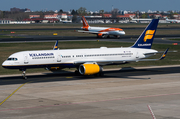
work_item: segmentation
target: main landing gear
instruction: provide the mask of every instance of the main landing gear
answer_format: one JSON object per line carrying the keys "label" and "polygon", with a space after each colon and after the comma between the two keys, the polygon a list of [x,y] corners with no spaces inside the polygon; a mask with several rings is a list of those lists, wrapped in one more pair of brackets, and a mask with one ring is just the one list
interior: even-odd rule
{"label": "main landing gear", "polygon": [[113,35],[118,39],[120,39],[120,35]]}
{"label": "main landing gear", "polygon": [[20,69],[21,72],[22,70],[22,75],[23,79],[27,80],[26,73],[26,69]]}

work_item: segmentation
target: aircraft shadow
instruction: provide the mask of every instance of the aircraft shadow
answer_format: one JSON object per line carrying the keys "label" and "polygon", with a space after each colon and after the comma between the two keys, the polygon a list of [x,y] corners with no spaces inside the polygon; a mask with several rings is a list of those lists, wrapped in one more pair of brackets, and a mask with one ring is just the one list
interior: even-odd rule
{"label": "aircraft shadow", "polygon": [[118,70],[104,71],[104,76],[96,76],[92,75],[90,76],[86,76],[76,75],[74,72],[64,71],[60,73],[44,73],[44,75],[27,75],[28,79],[27,80],[23,80],[21,75],[17,76],[13,76],[0,78],[0,85],[4,85],[19,84],[23,84],[29,82],[33,83],[46,82],[66,81],[79,80],[93,79],[93,80],[105,78],[122,78],[139,80],[147,80],[151,79],[149,77],[145,78],[141,78],[133,77],[134,76],[139,76],[152,75],[163,74],[167,74],[180,73],[180,67],[173,66],[171,67],[151,68],[147,69],[139,69],[131,68]]}

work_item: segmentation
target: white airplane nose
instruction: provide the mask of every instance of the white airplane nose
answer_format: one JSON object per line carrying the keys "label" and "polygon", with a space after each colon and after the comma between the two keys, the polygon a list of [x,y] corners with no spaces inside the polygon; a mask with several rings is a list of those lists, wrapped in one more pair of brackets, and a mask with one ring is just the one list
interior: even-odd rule
{"label": "white airplane nose", "polygon": [[123,35],[125,35],[125,32],[123,31],[119,32]]}
{"label": "white airplane nose", "polygon": [[118,34],[121,35],[125,35],[125,32],[123,31],[119,31]]}
{"label": "white airplane nose", "polygon": [[8,65],[8,64],[5,60],[2,64],[2,67],[6,68],[4,67]]}

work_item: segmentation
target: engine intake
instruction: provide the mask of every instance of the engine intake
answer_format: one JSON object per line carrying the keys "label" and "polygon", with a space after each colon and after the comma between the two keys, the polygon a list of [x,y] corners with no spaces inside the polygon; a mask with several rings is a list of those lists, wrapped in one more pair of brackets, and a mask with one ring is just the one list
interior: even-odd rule
{"label": "engine intake", "polygon": [[95,64],[81,64],[79,67],[79,71],[81,75],[91,75],[99,73],[101,71],[101,67],[99,65]]}

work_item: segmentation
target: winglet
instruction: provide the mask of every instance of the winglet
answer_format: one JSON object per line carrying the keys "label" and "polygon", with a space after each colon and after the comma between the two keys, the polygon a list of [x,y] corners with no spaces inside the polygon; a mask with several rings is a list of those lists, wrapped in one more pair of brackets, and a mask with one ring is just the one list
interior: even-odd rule
{"label": "winglet", "polygon": [[58,48],[58,40],[57,40],[54,46],[53,50],[57,50]]}
{"label": "winglet", "polygon": [[169,49],[168,47],[165,52],[163,54],[159,60],[161,60],[165,58],[167,53]]}

